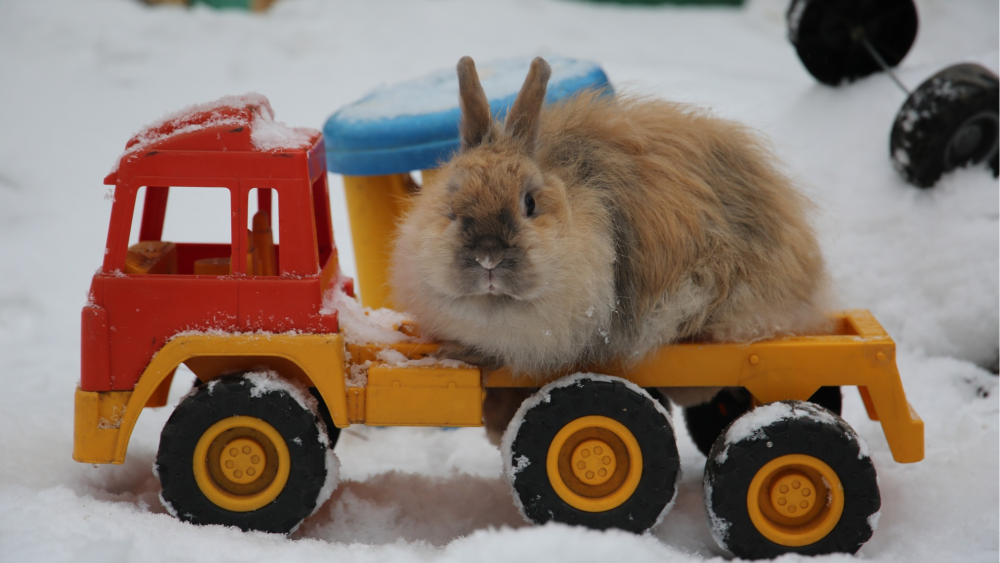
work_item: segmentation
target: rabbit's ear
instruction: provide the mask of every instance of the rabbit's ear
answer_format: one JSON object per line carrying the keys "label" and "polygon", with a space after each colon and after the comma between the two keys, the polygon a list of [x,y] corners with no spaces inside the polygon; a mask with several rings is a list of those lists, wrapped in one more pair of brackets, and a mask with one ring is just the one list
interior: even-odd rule
{"label": "rabbit's ear", "polygon": [[548,63],[540,57],[536,57],[532,62],[527,76],[509,112],[506,120],[505,131],[524,146],[529,154],[533,154],[539,126],[539,116],[545,98],[547,83],[551,74],[551,69]]}
{"label": "rabbit's ear", "polygon": [[489,132],[492,125],[492,117],[488,100],[482,87],[472,57],[465,56],[461,58],[457,66],[459,85],[460,106],[462,115],[460,126],[461,150],[465,151],[481,144]]}

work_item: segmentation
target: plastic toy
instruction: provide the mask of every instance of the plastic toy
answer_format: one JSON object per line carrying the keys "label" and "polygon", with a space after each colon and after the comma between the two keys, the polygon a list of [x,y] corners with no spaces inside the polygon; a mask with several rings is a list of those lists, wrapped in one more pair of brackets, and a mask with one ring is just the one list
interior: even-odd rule
{"label": "plastic toy", "polygon": [[908,97],[896,116],[890,135],[890,155],[895,168],[907,182],[921,188],[931,188],[944,173],[963,166],[985,164],[990,167],[994,176],[998,176],[998,157],[1000,82],[996,74],[978,64],[958,64],[942,69],[911,92],[891,71],[905,56],[914,42],[918,25],[917,12],[913,0],[792,0],[788,12],[788,35],[806,69],[820,82],[833,86],[883,70]]}
{"label": "plastic toy", "polygon": [[[679,463],[670,414],[645,388],[714,385],[744,388],[760,406],[741,416],[715,440],[705,473],[706,500],[720,544],[741,557],[767,557],[786,552],[854,552],[870,537],[880,504],[875,473],[862,440],[836,415],[805,401],[825,386],[858,385],[871,418],[879,419],[895,460],[908,464],[923,458],[923,424],[907,402],[895,364],[895,344],[866,310],[836,314],[830,333],[739,344],[682,343],[664,348],[637,367],[589,366],[576,375],[553,374],[544,381],[526,381],[501,370],[483,374],[476,367],[433,359],[437,345],[419,341],[417,326],[402,327],[394,344],[348,341],[339,311],[324,306],[324,297],[352,295],[353,284],[339,274],[330,221],[324,141],[318,131],[287,128],[273,121],[269,103],[261,96],[224,99],[177,115],[136,135],[106,182],[115,189],[106,256],[82,313],[82,374],[76,397],[74,460],[87,463],[123,463],[134,425],[144,407],[163,406],[174,370],[183,363],[199,377],[195,389],[181,400],[163,429],[155,467],[163,487],[161,497],[170,512],[184,521],[287,534],[326,500],[338,482],[334,449],[340,429],[356,423],[377,426],[481,426],[484,387],[530,387],[538,390],[523,403],[503,442],[504,467],[517,503],[529,520],[642,531],[658,523],[676,499]],[[169,189],[223,187],[231,193],[231,244],[189,244],[161,240]],[[138,244],[127,244],[138,190],[146,186]],[[269,234],[270,196],[280,199],[278,245]],[[258,188],[258,213],[249,232],[249,192]],[[391,185],[384,179],[369,180],[369,186]]]}
{"label": "plastic toy", "polygon": [[277,0],[142,0],[148,4],[169,4],[194,5],[203,4],[218,9],[237,9],[261,12],[267,10]]}

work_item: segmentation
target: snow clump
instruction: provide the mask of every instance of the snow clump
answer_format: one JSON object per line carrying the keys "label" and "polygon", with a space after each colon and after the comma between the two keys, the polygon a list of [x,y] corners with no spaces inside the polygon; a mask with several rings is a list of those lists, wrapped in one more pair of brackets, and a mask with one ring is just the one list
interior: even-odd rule
{"label": "snow clump", "polygon": [[347,343],[358,344],[367,344],[371,343],[388,344],[411,341],[411,337],[400,331],[399,327],[409,320],[405,315],[387,308],[375,309],[364,307],[354,298],[345,294],[338,283],[325,296],[320,314],[328,315],[336,311],[341,331]]}
{"label": "snow clump", "polygon": [[869,458],[869,449],[866,442],[837,416],[825,409],[809,402],[797,401],[783,401],[760,406],[743,415],[731,424],[725,435],[725,446],[715,459],[716,463],[721,464],[726,462],[730,445],[748,440],[767,439],[766,428],[782,420],[808,418],[824,424],[840,427],[848,439],[857,442],[859,449],[858,459]]}
{"label": "snow clump", "polygon": [[728,538],[728,531],[732,524],[728,521],[716,515],[714,509],[712,501],[712,496],[713,488],[707,477],[703,481],[703,497],[705,500],[705,505],[710,527],[710,533],[717,544],[725,549],[729,549],[726,541]]}

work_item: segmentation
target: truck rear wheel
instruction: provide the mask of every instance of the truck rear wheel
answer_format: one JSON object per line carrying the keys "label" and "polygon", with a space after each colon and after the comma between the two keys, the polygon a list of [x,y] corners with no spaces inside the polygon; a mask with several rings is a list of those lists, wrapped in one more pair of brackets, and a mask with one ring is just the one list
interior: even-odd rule
{"label": "truck rear wheel", "polygon": [[855,553],[871,536],[878,519],[880,499],[875,470],[859,437],[843,419],[821,407],[803,401],[785,401],[758,407],[733,422],[712,448],[705,470],[704,495],[713,535],[719,545],[742,559],[774,558],[786,553],[813,555],[833,553]]}
{"label": "truck rear wheel", "polygon": [[275,533],[290,533],[333,491],[337,469],[324,424],[310,405],[308,392],[300,392],[285,382],[259,374],[252,376],[228,376],[197,388],[178,405],[163,429],[155,466],[162,485],[161,501],[176,518],[196,524],[218,524]]}
{"label": "truck rear wheel", "polygon": [[657,524],[669,509],[675,497],[680,471],[674,433],[667,411],[643,390],[624,380],[606,376],[584,374],[564,378],[546,386],[523,402],[502,440],[505,470],[522,513],[529,521],[540,524],[550,520],[598,529],[617,528],[639,533]]}
{"label": "truck rear wheel", "polygon": [[[732,422],[752,408],[753,396],[745,388],[724,388],[710,402],[692,407],[683,408],[684,418],[688,431],[699,450],[707,457],[712,447],[719,436]],[[820,387],[807,401],[823,407],[837,415],[841,414],[842,404],[842,396],[839,386]]]}

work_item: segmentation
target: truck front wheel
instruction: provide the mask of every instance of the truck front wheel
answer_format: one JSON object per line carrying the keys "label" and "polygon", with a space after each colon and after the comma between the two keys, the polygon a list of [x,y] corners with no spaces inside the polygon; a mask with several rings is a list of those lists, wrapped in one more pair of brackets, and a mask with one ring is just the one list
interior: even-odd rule
{"label": "truck front wheel", "polygon": [[328,497],[336,483],[337,463],[330,448],[325,425],[316,414],[315,399],[287,383],[266,374],[224,377],[197,388],[179,404],[163,429],[155,466],[162,485],[161,500],[174,517],[196,524],[218,524],[275,533],[290,533]]}
{"label": "truck front wheel", "polygon": [[523,515],[531,522],[540,524],[550,520],[599,529],[615,527],[639,533],[655,525],[669,510],[675,498],[680,471],[674,433],[668,412],[645,391],[623,379],[591,374],[580,374],[564,378],[546,386],[524,401],[502,439],[505,471]]}

